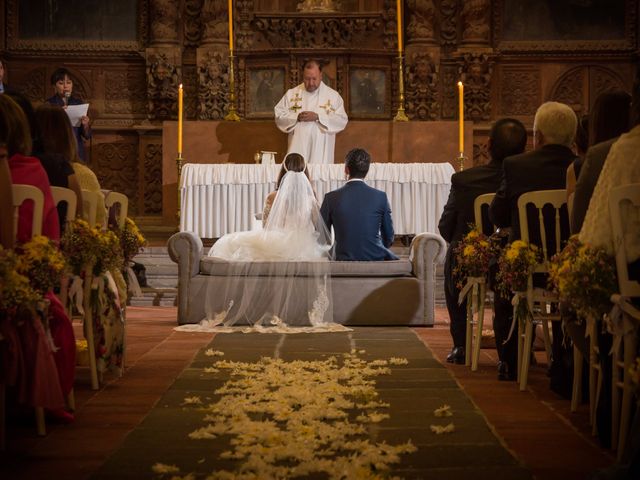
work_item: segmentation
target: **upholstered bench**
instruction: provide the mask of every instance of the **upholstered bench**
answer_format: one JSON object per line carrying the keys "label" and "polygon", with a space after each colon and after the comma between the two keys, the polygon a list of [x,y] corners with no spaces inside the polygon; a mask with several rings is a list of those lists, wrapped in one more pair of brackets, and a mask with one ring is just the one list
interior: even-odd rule
{"label": "upholstered bench", "polygon": [[[423,233],[416,236],[411,244],[410,255],[395,261],[363,262],[348,262],[338,261],[324,262],[330,275],[333,299],[333,318],[335,322],[346,325],[395,325],[434,326],[435,285],[435,265],[443,261],[446,248],[445,241],[437,234]],[[214,300],[218,285],[222,290],[229,267],[229,262],[206,256],[201,239],[192,232],[181,232],[173,235],[168,242],[169,255],[178,265],[179,272],[178,289],[178,324],[197,323],[205,317],[205,297],[211,296]],[[246,278],[258,288],[261,281],[277,281],[277,277],[261,277],[258,269],[255,276]],[[305,282],[304,265],[297,265],[297,274],[301,283]],[[273,263],[268,268],[273,271]]]}

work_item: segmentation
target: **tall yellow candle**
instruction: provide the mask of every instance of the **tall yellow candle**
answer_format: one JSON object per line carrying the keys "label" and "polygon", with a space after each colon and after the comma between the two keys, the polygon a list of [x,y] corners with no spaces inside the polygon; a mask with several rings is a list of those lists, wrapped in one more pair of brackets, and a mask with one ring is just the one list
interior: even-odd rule
{"label": "tall yellow candle", "polygon": [[229,30],[229,47],[232,52],[234,48],[233,45],[233,9],[232,0],[228,0],[228,8]]}
{"label": "tall yellow candle", "polygon": [[402,0],[397,0],[397,23],[398,45],[398,52],[402,55],[403,48],[403,44],[402,39],[403,35],[402,24]]}
{"label": "tall yellow candle", "polygon": [[178,94],[178,148],[177,146],[178,155],[180,156],[182,152],[183,125],[183,86],[184,85],[180,84]]}
{"label": "tall yellow candle", "polygon": [[462,154],[464,151],[464,88],[463,84],[460,80],[458,83],[459,97],[459,152]]}

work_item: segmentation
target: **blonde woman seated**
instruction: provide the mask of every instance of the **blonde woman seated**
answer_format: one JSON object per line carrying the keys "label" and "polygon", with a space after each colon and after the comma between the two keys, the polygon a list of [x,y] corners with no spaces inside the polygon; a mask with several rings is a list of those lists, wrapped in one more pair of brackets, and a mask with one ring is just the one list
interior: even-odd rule
{"label": "blonde woman seated", "polygon": [[310,326],[323,329],[334,328],[327,261],[331,258],[330,235],[319,212],[319,206],[308,176],[305,161],[301,155],[292,152],[284,160],[275,191],[267,197],[264,212],[264,230],[239,232],[224,235],[211,248],[209,255],[221,261],[213,264],[225,270],[225,283],[222,287],[220,277],[212,276],[208,288],[206,306],[207,319],[199,325],[178,327],[182,330],[196,330],[215,326],[248,325],[259,328],[270,327]]}

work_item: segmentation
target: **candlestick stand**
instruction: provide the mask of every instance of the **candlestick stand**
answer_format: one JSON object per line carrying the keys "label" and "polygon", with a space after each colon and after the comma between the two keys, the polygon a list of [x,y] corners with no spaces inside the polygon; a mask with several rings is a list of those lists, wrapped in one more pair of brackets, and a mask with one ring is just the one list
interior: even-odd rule
{"label": "candlestick stand", "polygon": [[463,152],[460,152],[458,158],[457,156],[457,160],[459,163],[460,167],[460,171],[463,171],[464,169],[464,164],[467,159]]}
{"label": "candlestick stand", "polygon": [[182,156],[182,152],[178,152],[176,160],[177,174],[177,211],[176,216],[178,225],[177,230],[180,231],[181,217],[181,188],[182,184],[181,179],[181,173],[184,159]]}
{"label": "candlestick stand", "polygon": [[227,114],[224,118],[224,120],[229,121],[239,121],[241,120],[236,111],[235,102],[236,104],[235,88],[234,63],[234,59],[233,50],[230,50],[229,61],[229,76],[230,98],[230,103],[229,110]]}
{"label": "candlestick stand", "polygon": [[404,86],[403,63],[403,57],[400,53],[398,57],[399,71],[399,104],[397,112],[394,118],[394,121],[409,121],[409,119],[405,113],[404,106]]}

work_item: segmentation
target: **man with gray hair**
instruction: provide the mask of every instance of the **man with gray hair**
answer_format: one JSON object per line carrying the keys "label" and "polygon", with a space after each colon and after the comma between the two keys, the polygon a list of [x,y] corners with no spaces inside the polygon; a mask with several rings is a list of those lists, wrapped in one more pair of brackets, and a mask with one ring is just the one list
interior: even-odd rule
{"label": "man with gray hair", "polygon": [[577,117],[569,106],[556,102],[546,102],[539,107],[534,118],[533,151],[508,157],[503,161],[503,173],[501,183],[489,211],[491,221],[499,228],[511,227],[509,241],[520,239],[520,231],[517,202],[522,194],[533,191],[557,189],[564,189],[566,185],[566,168],[577,158],[571,148],[574,142],[577,128]]}
{"label": "man with gray hair", "polygon": [[[566,185],[566,170],[576,157],[572,149],[577,128],[577,117],[571,108],[565,104],[554,102],[546,102],[539,107],[534,118],[533,135],[533,151],[508,157],[503,162],[503,170],[501,183],[489,210],[489,216],[494,225],[501,228],[510,228],[509,237],[510,243],[521,238],[517,204],[520,196],[524,193],[543,190],[564,189]],[[571,383],[568,377],[570,373],[563,367],[562,358],[568,353],[562,345],[563,335],[560,322],[553,322],[552,364],[550,368],[551,390],[570,397]],[[538,244],[541,236],[538,224],[538,215],[529,211],[529,238],[532,243]],[[561,230],[561,241],[569,238],[569,224],[568,213],[565,206],[561,212],[560,224]],[[547,214],[543,208],[544,221],[548,232],[554,232],[555,217]],[[546,277],[535,274],[533,279],[535,287],[546,287]],[[503,348],[515,353],[515,345],[516,335],[512,335]],[[547,242],[550,255],[555,254],[555,246]],[[506,318],[503,327],[512,323],[512,314]],[[510,365],[516,365],[516,358],[507,360]],[[550,235],[547,240],[553,240]]]}

